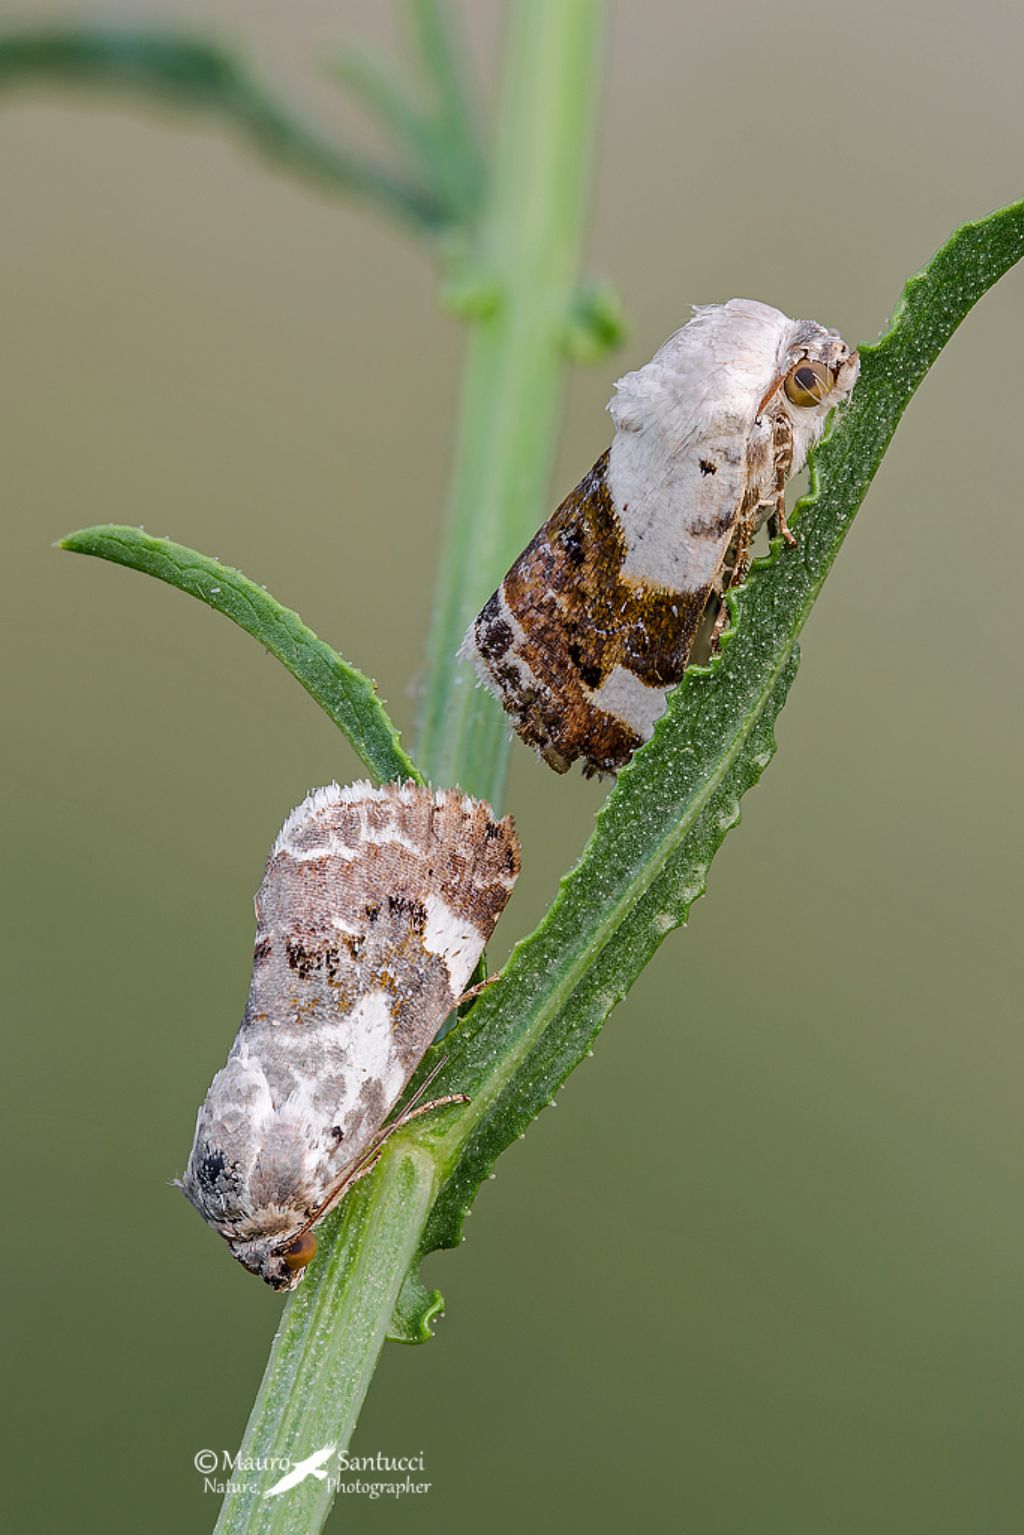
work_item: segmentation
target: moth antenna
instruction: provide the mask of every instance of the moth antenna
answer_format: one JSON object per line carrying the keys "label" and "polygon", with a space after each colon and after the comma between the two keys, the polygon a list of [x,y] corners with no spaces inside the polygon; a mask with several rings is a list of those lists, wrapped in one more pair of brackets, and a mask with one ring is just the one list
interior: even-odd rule
{"label": "moth antenna", "polygon": [[427,1089],[448,1061],[448,1054],[442,1056],[430,1071],[397,1117],[401,1118],[408,1114],[424,1096]]}
{"label": "moth antenna", "polygon": [[772,384],[761,400],[756,412],[756,419],[760,420],[762,414],[767,405],[775,393],[781,388],[786,375],[780,375]]}
{"label": "moth antenna", "polygon": [[[337,1203],[351,1185],[367,1172],[379,1154],[381,1148],[392,1133],[403,1126],[410,1117],[414,1117],[416,1105],[447,1062],[449,1056],[445,1055],[436,1063],[396,1118],[382,1126],[359,1159],[349,1168],[336,1186],[314,1210],[289,1240],[295,1240],[323,1218],[333,1205]],[[468,1101],[463,1094],[455,1094],[449,1099],[439,1100],[438,1106],[444,1103]]]}

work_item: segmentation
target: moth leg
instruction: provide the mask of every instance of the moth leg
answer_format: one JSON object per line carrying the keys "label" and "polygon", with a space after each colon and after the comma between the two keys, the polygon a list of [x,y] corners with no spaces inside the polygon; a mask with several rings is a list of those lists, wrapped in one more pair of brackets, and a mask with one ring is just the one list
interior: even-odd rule
{"label": "moth leg", "polygon": [[355,1171],[346,1181],[342,1189],[345,1194],[359,1181],[371,1173],[380,1160],[381,1152],[379,1148],[363,1163],[358,1165]]}
{"label": "moth leg", "polygon": [[420,1102],[429,1086],[447,1062],[448,1056],[443,1056],[436,1063],[409,1100],[403,1112],[394,1120],[382,1126],[371,1140],[366,1155],[373,1155],[386,1139],[399,1128],[425,1112],[454,1103],[467,1103],[471,1100],[466,1095],[458,1093],[446,1095],[420,1105]]}
{"label": "moth leg", "polygon": [[718,654],[720,647],[720,640],[729,620],[729,612],[723,591],[720,597],[719,609],[715,619],[710,638],[710,653],[712,657]]}
{"label": "moth leg", "polygon": [[774,479],[774,494],[772,510],[768,518],[768,531],[771,538],[782,536],[789,547],[796,547],[798,542],[788,526],[785,513],[785,487],[792,463],[793,449],[792,425],[783,413],[774,420],[773,453]]}
{"label": "moth leg", "polygon": [[741,585],[748,575],[752,558],[753,529],[749,522],[743,522],[738,530],[736,545],[736,554],[725,590]]}
{"label": "moth leg", "polygon": [[750,523],[744,518],[739,523],[734,543],[735,552],[732,565],[720,593],[720,605],[710,637],[710,652],[712,656],[718,653],[721,636],[729,622],[729,611],[725,594],[731,589],[742,584],[748,574],[751,562],[751,552],[753,533]]}
{"label": "moth leg", "polygon": [[769,537],[774,538],[781,535],[789,548],[797,547],[799,541],[789,528],[785,514],[785,502],[784,493],[779,492],[772,511],[767,520]]}
{"label": "moth leg", "polygon": [[468,1104],[471,1100],[466,1094],[455,1093],[442,1096],[407,1110],[397,1118],[381,1128],[371,1142],[364,1156],[366,1160],[359,1163],[355,1171],[345,1184],[346,1193],[353,1183],[366,1176],[376,1165],[380,1158],[384,1144],[391,1135],[414,1120],[432,1111],[454,1104]]}
{"label": "moth leg", "polygon": [[363,1177],[375,1166],[380,1157],[384,1143],[397,1131],[422,1115],[452,1104],[468,1104],[471,1100],[466,1094],[455,1093],[442,1096],[406,1110],[399,1117],[380,1128],[371,1140],[355,1170],[344,1184],[345,1193],[354,1182]]}
{"label": "moth leg", "polygon": [[466,1094],[457,1093],[443,1096],[407,1110],[396,1119],[381,1127],[371,1140],[359,1161],[307,1220],[305,1230],[316,1223],[349,1192],[353,1185],[369,1174],[379,1161],[384,1143],[396,1131],[427,1112],[453,1104],[465,1104],[471,1101]]}
{"label": "moth leg", "polygon": [[455,1008],[459,1008],[478,997],[488,988],[500,979],[501,972],[497,972],[471,987],[458,998],[454,1005]]}
{"label": "moth leg", "polygon": [[434,1099],[407,1111],[386,1127],[381,1133],[382,1140],[399,1128],[427,1113],[452,1104],[467,1104],[471,1101],[468,1095],[460,1093],[453,1093]]}

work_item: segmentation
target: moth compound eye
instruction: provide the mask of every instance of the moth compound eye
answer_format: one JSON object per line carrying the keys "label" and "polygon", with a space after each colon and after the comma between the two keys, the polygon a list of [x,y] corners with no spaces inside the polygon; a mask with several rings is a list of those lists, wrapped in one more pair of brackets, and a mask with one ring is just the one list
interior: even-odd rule
{"label": "moth compound eye", "polygon": [[834,381],[830,370],[824,365],[815,361],[805,360],[792,368],[785,378],[784,387],[787,398],[795,405],[805,408],[818,406],[831,390]]}
{"label": "moth compound eye", "polygon": [[311,1230],[302,1233],[290,1244],[282,1250],[281,1257],[288,1270],[294,1273],[304,1269],[311,1261],[317,1252],[317,1239]]}

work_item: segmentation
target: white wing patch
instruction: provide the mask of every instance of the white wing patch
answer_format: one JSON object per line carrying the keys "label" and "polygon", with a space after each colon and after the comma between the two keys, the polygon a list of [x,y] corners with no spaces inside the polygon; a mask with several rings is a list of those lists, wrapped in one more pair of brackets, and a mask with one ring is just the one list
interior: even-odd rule
{"label": "white wing patch", "polygon": [[359,1040],[358,1056],[347,1069],[348,1098],[350,1102],[355,1100],[367,1079],[382,1082],[386,1095],[401,1088],[403,1069],[395,1048],[391,998],[385,990],[374,990],[361,997],[352,1012],[342,1023],[346,1036]]}
{"label": "white wing patch", "polygon": [[431,893],[424,903],[428,915],[423,937],[424,949],[442,957],[449,973],[453,992],[456,998],[462,993],[479,956],[479,942],[471,922],[459,916],[439,895]]}
{"label": "white wing patch", "polygon": [[655,724],[666,708],[667,690],[649,687],[625,667],[616,666],[597,689],[589,690],[590,701],[598,708],[624,721],[645,741],[650,738]]}

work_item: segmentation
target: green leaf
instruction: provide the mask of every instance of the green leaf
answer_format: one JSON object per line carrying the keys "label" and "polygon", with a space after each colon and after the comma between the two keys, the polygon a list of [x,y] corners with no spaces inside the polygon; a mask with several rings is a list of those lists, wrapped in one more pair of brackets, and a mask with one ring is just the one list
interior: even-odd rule
{"label": "green leaf", "polygon": [[348,663],[301,621],[300,617],[238,571],[182,545],[145,534],[142,530],[126,526],[102,525],[73,533],[59,543],[62,549],[103,558],[150,575],[199,599],[253,636],[292,673],[346,737],[378,783],[387,779],[425,781],[402,747],[398,733],[377,696],[374,683]]}
{"label": "green leaf", "polygon": [[626,336],[628,327],[622,302],[613,287],[605,283],[581,284],[573,297],[564,326],[562,344],[566,354],[573,361],[584,364],[593,364],[621,345]]}
{"label": "green leaf", "polygon": [[156,95],[174,106],[207,112],[228,120],[250,137],[264,154],[343,192],[365,198],[399,219],[430,233],[450,222],[449,209],[415,179],[396,175],[309,125],[299,114],[272,94],[265,85],[228,51],[210,40],[148,28],[85,25],[30,28],[0,36],[0,90],[37,80],[107,88],[128,88]]}
{"label": "green leaf", "polygon": [[422,111],[413,101],[406,85],[395,73],[390,62],[375,50],[362,45],[351,44],[331,55],[328,60],[328,71],[393,140],[403,156],[411,162],[419,161],[428,183],[433,180],[433,170],[426,144],[426,125]]}
{"label": "green leaf", "polygon": [[[811,491],[792,518],[800,546],[787,551],[778,540],[731,603],[736,627],[725,636],[721,656],[709,667],[688,670],[649,743],[620,774],[582,857],[535,933],[516,948],[498,981],[443,1043],[446,1060],[435,1091],[465,1091],[472,1102],[442,1127],[425,1124],[417,1134],[441,1166],[444,1183],[421,1243],[420,1254],[459,1242],[463,1215],[494,1160],[544,1107],[668,932],[685,920],[689,906],[703,891],[709,862],[729,829],[740,821],[740,797],[757,779],[774,751],[773,728],[798,664],[797,639],[903,412],[926,372],[975,302],[1024,254],[1024,202],[960,229],[923,272],[910,279],[882,340],[861,348],[862,372],[850,404],[834,423],[811,465]],[[402,1317],[403,1336],[417,1331],[407,1310]]]}
{"label": "green leaf", "polygon": [[450,6],[438,0],[407,0],[410,28],[425,78],[431,87],[437,108],[429,119],[426,147],[432,183],[461,223],[471,225],[478,216],[486,182],[486,166],[475,112],[467,86],[469,74]]}

